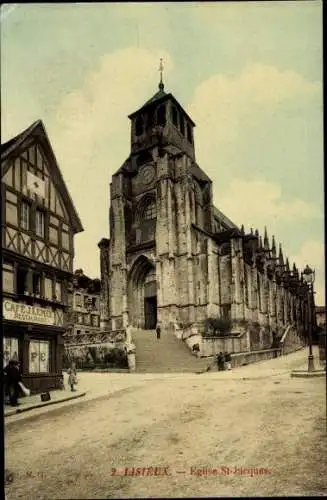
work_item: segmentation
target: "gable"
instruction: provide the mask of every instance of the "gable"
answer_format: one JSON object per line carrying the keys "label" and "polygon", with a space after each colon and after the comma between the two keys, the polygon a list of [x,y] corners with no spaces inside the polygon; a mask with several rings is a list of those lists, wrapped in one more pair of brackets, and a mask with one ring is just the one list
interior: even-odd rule
{"label": "gable", "polygon": [[38,202],[64,220],[66,224],[70,225],[69,215],[61,194],[55,184],[50,163],[45,154],[41,145],[34,142],[21,151],[19,155],[11,161],[2,178],[3,182],[18,191],[21,192],[29,198]]}
{"label": "gable", "polygon": [[31,125],[30,127],[17,136],[1,146],[2,172],[2,182],[25,194],[32,199],[36,199],[47,208],[62,218],[67,225],[71,226],[75,234],[84,230],[80,220],[64,181],[42,121],[39,120]]}

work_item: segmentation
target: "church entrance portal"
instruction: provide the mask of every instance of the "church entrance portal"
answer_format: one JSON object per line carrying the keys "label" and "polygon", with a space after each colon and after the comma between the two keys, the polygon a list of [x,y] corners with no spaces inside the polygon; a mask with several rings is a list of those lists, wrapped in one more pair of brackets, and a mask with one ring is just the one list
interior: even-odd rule
{"label": "church entrance portal", "polygon": [[156,271],[154,266],[149,259],[144,256],[140,256],[133,265],[128,278],[128,300],[129,320],[132,325],[139,328],[143,328],[148,330],[155,329],[157,322],[157,296],[156,275]]}
{"label": "church entrance portal", "polygon": [[156,328],[157,318],[157,298],[158,297],[155,296],[151,297],[146,297],[144,300],[144,311],[145,321],[144,328],[147,329],[154,329]]}

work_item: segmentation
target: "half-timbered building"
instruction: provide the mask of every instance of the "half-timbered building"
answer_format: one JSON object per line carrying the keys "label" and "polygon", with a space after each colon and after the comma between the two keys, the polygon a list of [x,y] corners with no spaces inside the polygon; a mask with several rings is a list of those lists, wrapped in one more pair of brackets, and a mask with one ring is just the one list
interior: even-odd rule
{"label": "half-timbered building", "polygon": [[60,387],[62,375],[63,335],[66,328],[66,320],[68,287],[73,277],[74,235],[84,230],[64,181],[42,121],[37,121],[26,130],[1,146],[2,180],[2,251],[3,255],[2,270],[4,364],[11,358],[18,358],[22,366],[23,379],[32,392],[36,392]]}

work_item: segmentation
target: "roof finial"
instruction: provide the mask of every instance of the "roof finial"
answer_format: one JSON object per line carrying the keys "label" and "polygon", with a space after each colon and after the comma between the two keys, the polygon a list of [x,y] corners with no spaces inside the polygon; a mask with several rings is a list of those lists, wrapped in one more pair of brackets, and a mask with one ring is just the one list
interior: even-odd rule
{"label": "roof finial", "polygon": [[162,63],[163,59],[161,57],[160,59],[160,63],[159,67],[160,75],[159,90],[162,91],[164,90],[163,77],[163,71],[164,67],[163,66],[163,61]]}

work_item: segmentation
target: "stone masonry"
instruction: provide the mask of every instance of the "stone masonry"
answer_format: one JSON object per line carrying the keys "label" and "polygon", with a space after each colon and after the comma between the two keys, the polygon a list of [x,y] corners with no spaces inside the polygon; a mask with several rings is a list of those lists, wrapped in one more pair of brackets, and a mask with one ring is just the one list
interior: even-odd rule
{"label": "stone masonry", "polygon": [[263,239],[257,231],[246,234],[243,227],[239,228],[214,206],[212,181],[196,163],[193,136],[194,123],[171,93],[166,93],[161,82],[157,93],[137,111],[131,114],[131,152],[121,168],[113,175],[110,187],[110,240],[104,239],[99,243],[101,264],[102,297],[106,306],[103,321],[104,327],[114,330],[131,326],[146,329],[155,328],[157,323],[167,326],[176,323],[202,325],[208,317],[231,319],[235,331],[242,322],[260,325],[261,329],[257,339],[252,339],[253,349],[272,343],[273,332],[280,336],[288,324],[294,324],[298,331],[303,331],[307,315],[308,291],[295,264],[291,268],[280,247],[278,256],[274,236],[270,243],[266,230]]}

